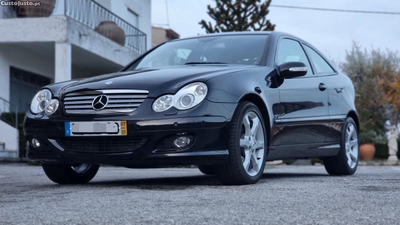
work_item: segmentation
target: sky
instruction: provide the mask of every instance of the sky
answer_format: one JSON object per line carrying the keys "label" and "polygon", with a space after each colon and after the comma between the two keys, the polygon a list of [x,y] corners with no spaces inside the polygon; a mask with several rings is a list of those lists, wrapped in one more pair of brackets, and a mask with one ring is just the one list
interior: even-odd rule
{"label": "sky", "polygon": [[[289,33],[303,39],[312,44],[333,61],[337,64],[345,61],[346,51],[351,49],[353,41],[358,43],[363,47],[369,49],[374,48],[383,50],[388,49],[400,52],[400,15],[390,15],[368,14],[316,11],[293,9],[270,7],[270,12],[267,17],[272,23],[276,24],[275,30]],[[181,35],[181,38],[195,36],[206,33],[198,23],[203,19],[213,22],[207,13],[207,5],[215,6],[215,2],[211,0],[168,0],[169,23],[169,27]],[[400,0],[394,0],[291,0],[273,0],[271,4],[282,5],[338,9],[355,10],[378,11],[400,12]],[[167,24],[166,0],[152,0],[152,25]]]}

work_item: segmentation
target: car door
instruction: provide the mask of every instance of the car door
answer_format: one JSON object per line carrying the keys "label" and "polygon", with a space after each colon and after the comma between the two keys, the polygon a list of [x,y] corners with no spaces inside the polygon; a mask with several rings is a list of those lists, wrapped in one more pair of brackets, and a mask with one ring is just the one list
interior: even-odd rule
{"label": "car door", "polygon": [[277,112],[276,124],[279,131],[277,136],[281,146],[286,146],[304,144],[310,144],[323,143],[326,136],[326,129],[329,122],[328,99],[328,93],[326,90],[326,86],[321,78],[313,73],[313,68],[300,42],[296,40],[287,38],[282,38],[278,43],[275,59],[276,67],[286,62],[297,61],[303,62],[307,66],[308,70],[307,76],[285,79],[278,89],[280,98],[279,104],[274,107],[274,111]]}
{"label": "car door", "polygon": [[303,45],[311,61],[312,65],[315,70],[316,75],[320,76],[327,85],[327,89],[329,100],[328,104],[329,106],[330,125],[327,131],[327,136],[325,140],[326,143],[339,143],[341,137],[341,133],[338,124],[340,124],[347,114],[351,108],[351,106],[346,100],[344,96],[346,82],[342,82],[344,81],[330,64],[325,60],[321,54],[311,47],[307,45]]}

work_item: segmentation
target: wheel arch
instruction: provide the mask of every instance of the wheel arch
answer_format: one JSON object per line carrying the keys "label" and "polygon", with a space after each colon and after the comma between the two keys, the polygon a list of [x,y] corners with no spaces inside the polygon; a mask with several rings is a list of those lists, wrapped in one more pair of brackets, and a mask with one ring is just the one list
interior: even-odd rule
{"label": "wheel arch", "polygon": [[359,132],[360,128],[359,119],[357,113],[353,110],[352,110],[349,112],[348,113],[346,118],[350,117],[351,118],[354,120],[357,126],[357,129]]}
{"label": "wheel arch", "polygon": [[270,144],[271,134],[272,121],[270,119],[270,114],[266,105],[264,101],[258,94],[252,93],[246,93],[239,101],[239,102],[246,101],[251,102],[257,106],[260,111],[261,111],[264,122],[265,124],[266,122],[267,131],[268,145]]}

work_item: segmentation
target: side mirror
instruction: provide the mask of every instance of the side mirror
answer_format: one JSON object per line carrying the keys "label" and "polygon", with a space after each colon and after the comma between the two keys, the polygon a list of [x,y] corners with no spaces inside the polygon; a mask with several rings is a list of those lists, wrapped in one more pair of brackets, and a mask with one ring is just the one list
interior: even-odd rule
{"label": "side mirror", "polygon": [[300,62],[288,62],[281,64],[278,68],[279,76],[282,78],[291,78],[303,76],[307,74],[308,69],[306,65],[304,63]]}

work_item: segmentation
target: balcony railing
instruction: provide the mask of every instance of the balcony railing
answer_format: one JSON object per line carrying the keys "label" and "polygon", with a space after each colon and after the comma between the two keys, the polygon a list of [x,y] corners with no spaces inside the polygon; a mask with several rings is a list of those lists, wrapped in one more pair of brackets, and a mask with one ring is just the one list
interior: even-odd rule
{"label": "balcony railing", "polygon": [[112,21],[122,29],[125,33],[125,47],[129,48],[140,54],[144,53],[146,50],[146,44],[147,40],[146,34],[141,31],[132,25],[110,11],[98,3],[92,0],[64,0],[65,5],[64,8],[66,16],[70,17],[91,28],[91,29],[95,29],[103,21]]}

